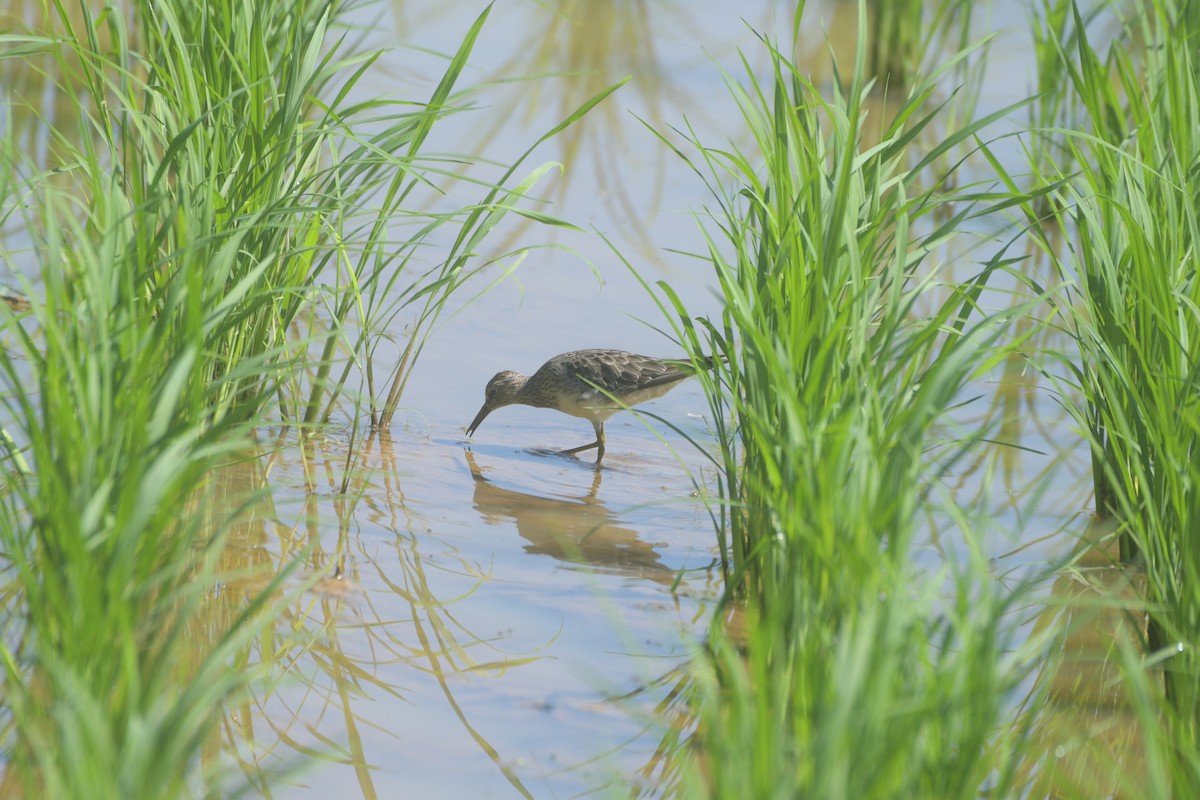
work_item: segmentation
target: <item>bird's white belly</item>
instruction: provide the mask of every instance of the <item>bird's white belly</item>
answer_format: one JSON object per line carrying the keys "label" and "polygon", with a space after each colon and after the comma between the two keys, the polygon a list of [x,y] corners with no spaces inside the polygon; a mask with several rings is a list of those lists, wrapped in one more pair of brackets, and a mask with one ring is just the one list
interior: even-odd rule
{"label": "bird's white belly", "polygon": [[610,399],[598,393],[594,393],[586,397],[563,398],[560,402],[558,409],[563,412],[570,415],[597,421],[604,421],[621,409],[613,404]]}
{"label": "bird's white belly", "polygon": [[[597,421],[604,421],[619,411],[623,410],[623,406],[618,406],[607,396],[595,389],[581,396],[562,398],[558,409],[569,415]],[[620,398],[624,406],[633,406],[661,396],[675,387],[676,383],[672,382],[634,391]]]}

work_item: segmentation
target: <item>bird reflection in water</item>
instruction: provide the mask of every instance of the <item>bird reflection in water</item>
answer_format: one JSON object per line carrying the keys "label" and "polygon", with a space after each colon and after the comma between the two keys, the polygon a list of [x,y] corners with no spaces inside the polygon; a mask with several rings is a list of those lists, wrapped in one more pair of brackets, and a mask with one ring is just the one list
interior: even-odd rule
{"label": "bird reflection in water", "polygon": [[513,520],[520,536],[528,542],[524,549],[530,553],[548,555],[567,563],[653,581],[674,588],[678,580],[677,571],[663,564],[652,546],[641,540],[637,532],[616,524],[617,517],[596,498],[602,478],[600,471],[595,472],[591,487],[587,494],[576,499],[550,498],[503,488],[486,479],[470,451],[464,453],[474,481],[473,505],[486,521],[493,524],[506,519]]}

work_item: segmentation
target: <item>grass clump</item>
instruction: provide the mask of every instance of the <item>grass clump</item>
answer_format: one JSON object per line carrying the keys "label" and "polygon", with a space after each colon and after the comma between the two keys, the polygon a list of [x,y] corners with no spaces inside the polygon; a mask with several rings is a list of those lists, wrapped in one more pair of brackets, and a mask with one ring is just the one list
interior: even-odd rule
{"label": "grass clump", "polygon": [[[1153,3],[1137,8],[1130,32],[1146,43],[1140,50],[1118,40],[1103,58],[1083,35],[1077,36],[1077,57],[1071,69],[1072,87],[1083,103],[1093,135],[1071,137],[1068,142],[1079,171],[1062,187],[1060,221],[1075,227],[1077,241],[1066,254],[1050,250],[1071,290],[1058,305],[1059,319],[1078,345],[1079,355],[1062,354],[1070,369],[1064,381],[1080,399],[1070,407],[1091,441],[1097,512],[1118,521],[1121,559],[1145,564],[1150,612],[1148,664],[1161,662],[1162,693],[1146,716],[1162,714],[1170,725],[1172,745],[1158,755],[1180,794],[1192,795],[1200,785],[1196,754],[1200,749],[1200,696],[1196,683],[1200,620],[1200,409],[1200,284],[1197,280],[1200,231],[1196,198],[1200,196],[1200,143],[1196,122],[1199,118],[1200,10],[1193,4]],[[1155,669],[1137,680],[1142,689],[1160,682]],[[1074,27],[1083,31],[1080,12],[1074,9]]]}
{"label": "grass clump", "polygon": [[[4,318],[0,533],[5,568],[3,665],[8,713],[0,734],[6,757],[2,786],[32,797],[167,797],[230,788],[219,759],[201,759],[228,702],[256,678],[251,652],[260,633],[270,638],[292,564],[236,608],[209,613],[232,599],[221,591],[224,537],[244,501],[229,501],[212,470],[240,457],[251,430],[264,422],[319,423],[348,387],[348,370],[333,378],[336,360],[364,365],[369,341],[401,306],[418,303],[427,324],[470,273],[482,239],[546,170],[535,170],[519,186],[487,185],[478,206],[423,217],[414,236],[396,244],[390,222],[442,168],[420,154],[434,124],[456,106],[454,87],[488,12],[472,24],[428,103],[353,99],[355,84],[379,54],[356,54],[338,27],[345,3],[318,0],[291,4],[140,2],[95,10],[50,1],[41,8],[43,30],[5,37],[6,58],[38,57],[69,103],[44,130],[46,151],[29,156],[11,125],[0,148],[0,221],[19,221],[20,246],[5,251],[8,261],[38,275],[30,313]],[[416,273],[408,269],[413,251],[446,225],[457,242],[447,260]],[[41,120],[38,99],[11,92],[4,99],[18,116]],[[395,372],[409,370],[427,328],[412,335],[417,347]],[[286,648],[263,646],[262,658]]]}
{"label": "grass clump", "polygon": [[[1004,657],[1003,616],[1020,593],[996,589],[966,517],[960,517],[967,555],[935,576],[911,561],[920,510],[928,509],[938,480],[985,430],[930,446],[967,383],[1008,356],[997,344],[1006,315],[981,315],[978,300],[989,277],[1006,265],[1001,253],[965,284],[941,282],[927,263],[973,217],[1019,202],[1017,196],[943,192],[944,176],[924,184],[942,154],[971,140],[994,116],[963,125],[918,159],[909,145],[939,113],[929,106],[937,76],[913,89],[875,145],[864,145],[865,51],[862,26],[850,90],[826,95],[770,44],[770,77],[726,81],[755,143],[753,152],[692,142],[700,157],[691,163],[715,198],[707,252],[726,309],[721,320],[693,319],[667,284],[659,284],[683,342],[696,359],[715,350],[728,360],[701,376],[719,449],[717,523],[728,588],[726,615],[745,621],[737,635],[719,623],[708,656],[697,666],[695,690],[699,722],[688,794],[719,797],[969,797],[1012,780],[990,755],[1012,745],[1009,736],[996,737],[1004,696],[1025,673],[1019,657]],[[940,214],[950,199],[959,201],[954,215]]]}
{"label": "grass clump", "polygon": [[173,253],[169,277],[147,268],[135,243],[146,218],[128,209],[127,197],[111,189],[105,195],[92,195],[88,217],[81,219],[73,196],[48,188],[34,212],[45,228],[35,246],[45,287],[28,318],[8,317],[9,348],[0,358],[5,426],[11,431],[0,511],[0,542],[7,565],[4,665],[9,718],[5,727],[5,786],[29,796],[80,797],[177,796],[196,778],[195,755],[214,727],[224,699],[251,677],[228,668],[235,651],[268,622],[278,583],[240,613],[234,625],[203,642],[185,635],[219,583],[213,567],[233,508],[212,509],[207,478],[214,465],[233,456],[249,427],[258,421],[273,385],[271,365],[259,358],[216,370],[206,345],[233,332],[242,318],[233,305],[202,310],[185,301],[213,266],[203,245]]}

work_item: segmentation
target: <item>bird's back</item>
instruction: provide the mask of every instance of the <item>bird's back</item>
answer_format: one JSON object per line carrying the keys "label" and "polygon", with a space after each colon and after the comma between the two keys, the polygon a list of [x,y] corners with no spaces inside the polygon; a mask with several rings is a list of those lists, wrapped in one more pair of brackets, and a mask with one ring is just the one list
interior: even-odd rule
{"label": "bird's back", "polygon": [[592,349],[565,353],[549,360],[531,376],[526,390],[533,406],[554,407],[571,415],[603,420],[619,409],[605,393],[613,395],[624,404],[630,406],[661,396],[691,374],[674,362],[617,350]]}

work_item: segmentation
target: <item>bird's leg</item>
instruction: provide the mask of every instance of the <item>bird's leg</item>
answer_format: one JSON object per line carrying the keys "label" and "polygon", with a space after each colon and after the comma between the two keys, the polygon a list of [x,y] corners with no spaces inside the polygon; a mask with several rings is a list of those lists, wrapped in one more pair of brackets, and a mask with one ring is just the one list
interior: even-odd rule
{"label": "bird's leg", "polygon": [[601,460],[605,451],[605,438],[603,428],[603,422],[592,421],[596,434],[597,440],[591,443],[577,447],[560,451],[561,455],[573,455],[590,449],[597,448],[597,464]]}

